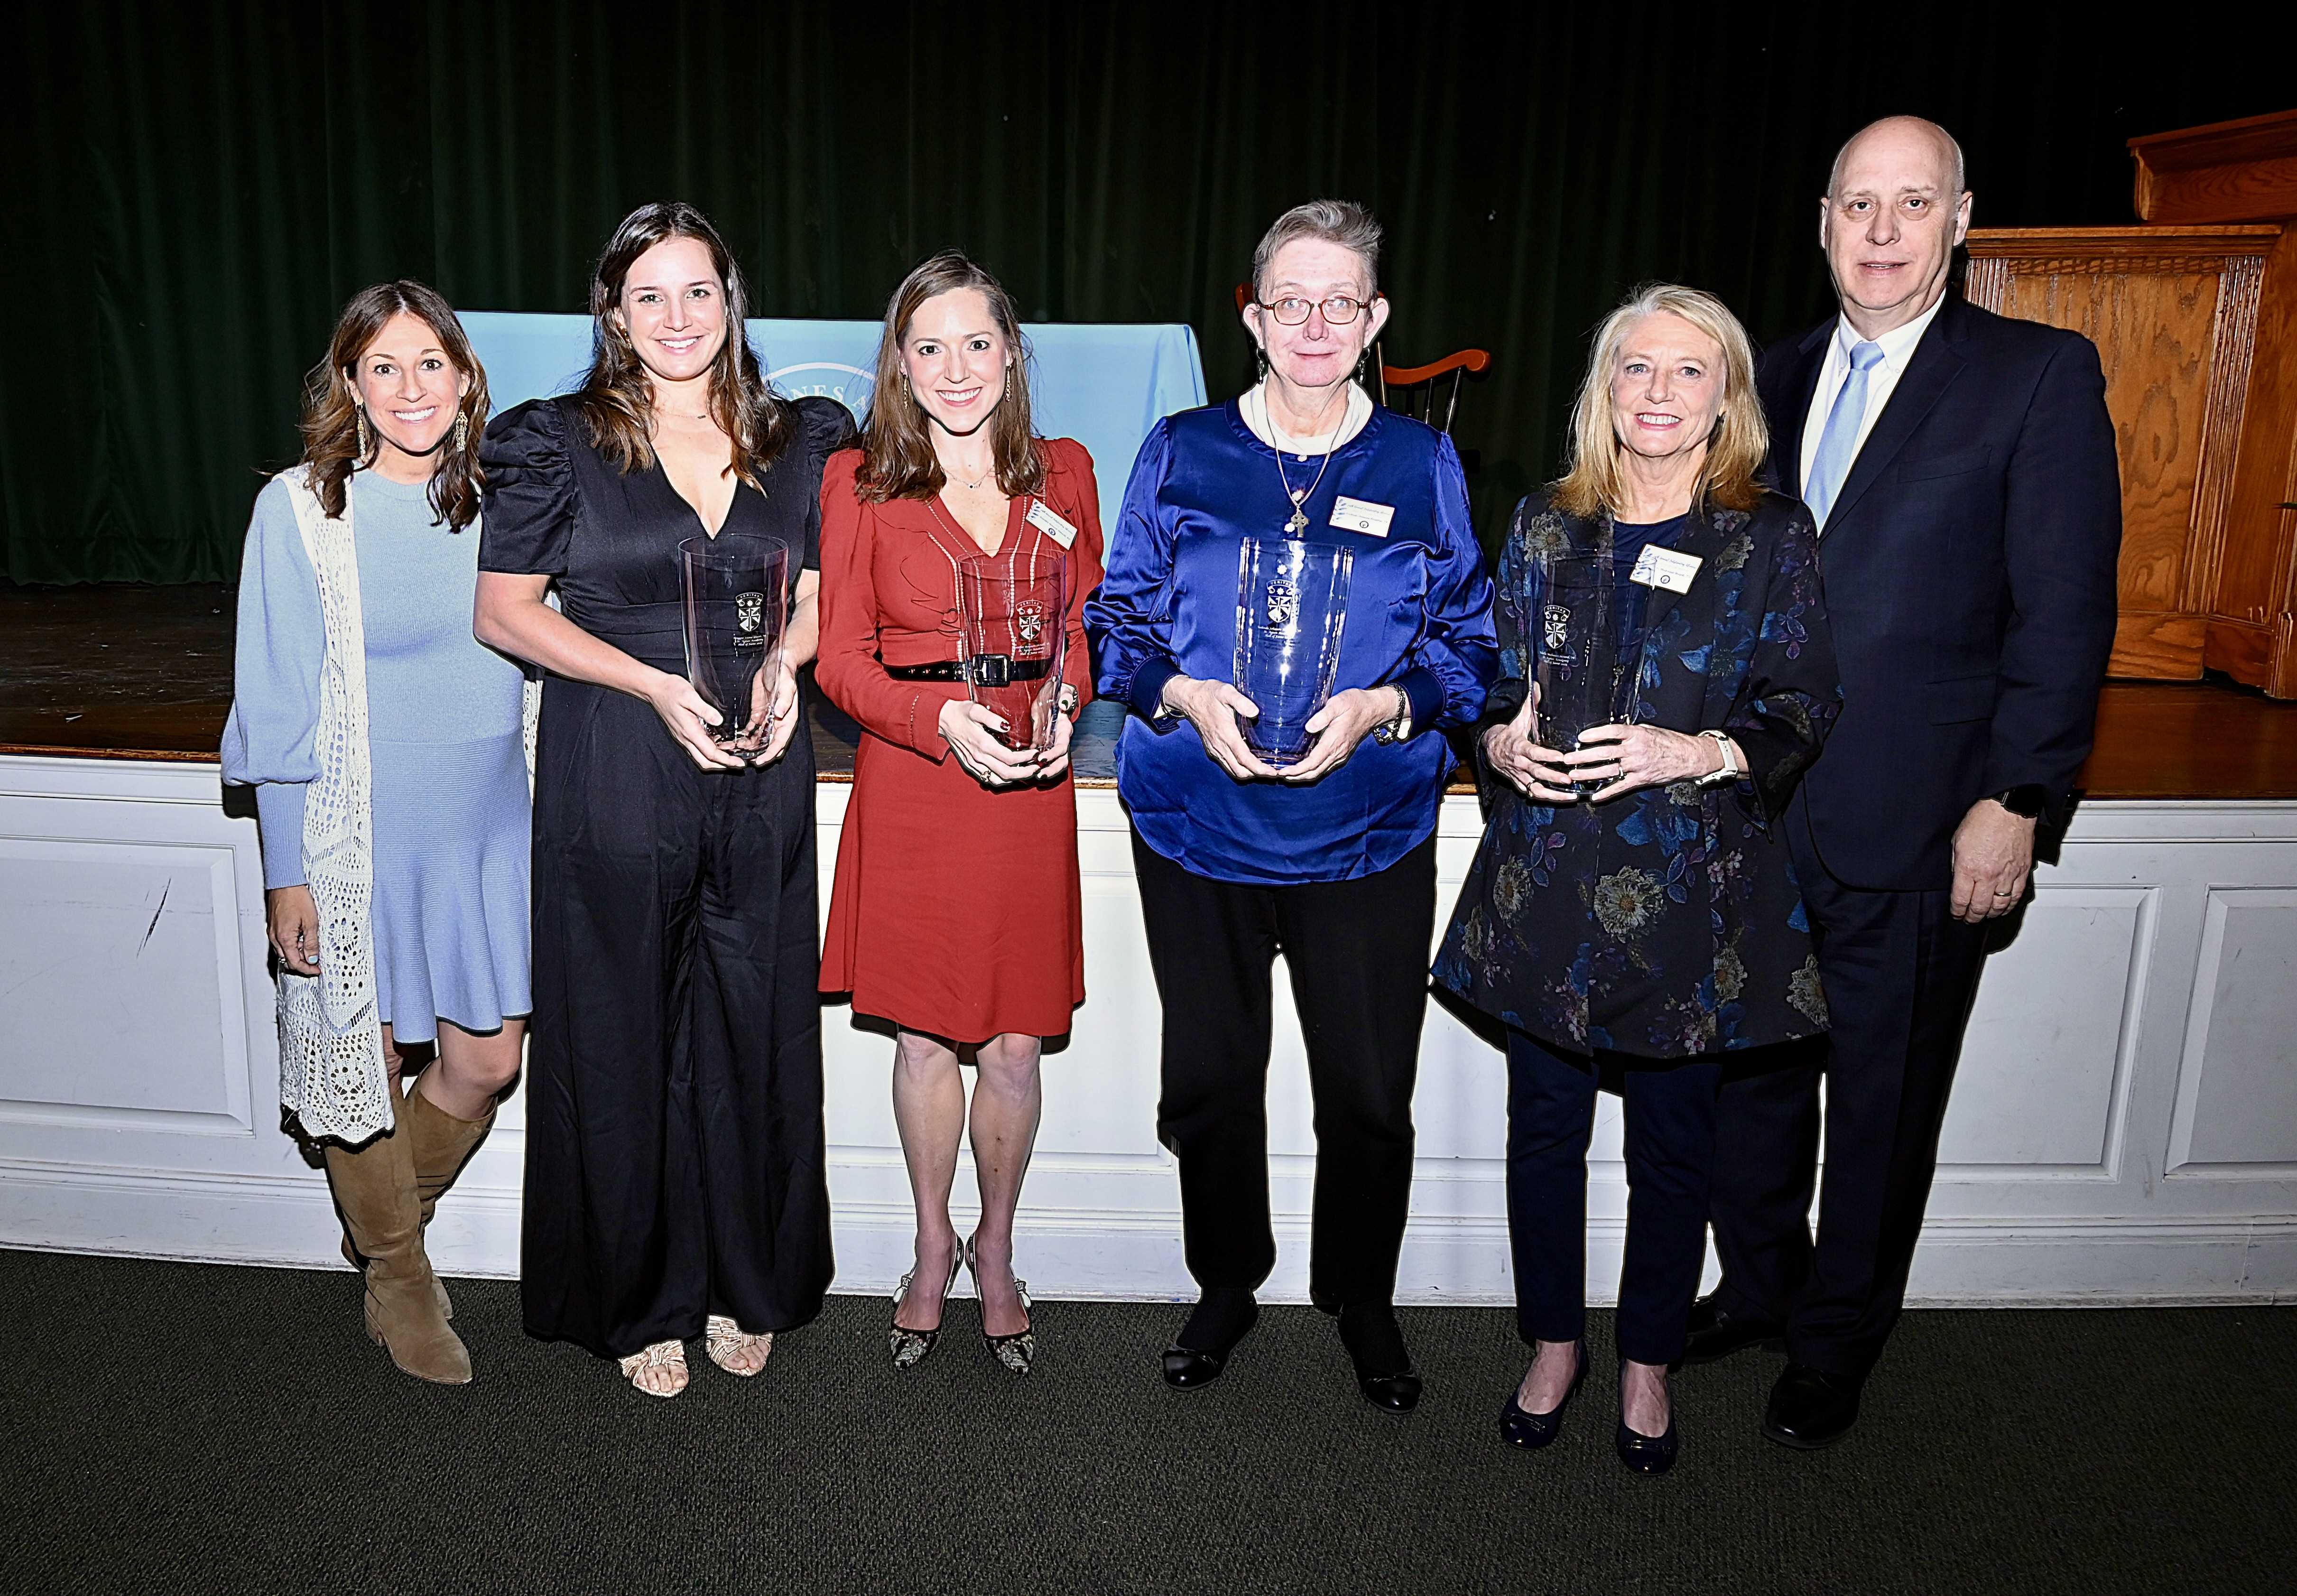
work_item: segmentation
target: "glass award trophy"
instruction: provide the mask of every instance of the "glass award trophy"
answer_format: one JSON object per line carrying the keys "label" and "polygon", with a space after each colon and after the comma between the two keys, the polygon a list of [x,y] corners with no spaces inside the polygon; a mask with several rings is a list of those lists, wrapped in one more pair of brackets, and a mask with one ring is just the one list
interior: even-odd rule
{"label": "glass award trophy", "polygon": [[1279,768],[1297,763],[1306,755],[1312,740],[1305,724],[1327,703],[1332,691],[1346,617],[1354,550],[1292,538],[1241,539],[1234,654],[1234,684],[1260,711],[1256,719],[1240,721],[1246,745],[1265,763]]}
{"label": "glass award trophy", "polygon": [[[1535,613],[1534,678],[1539,691],[1534,737],[1539,745],[1560,752],[1574,751],[1585,731],[1611,722],[1616,658],[1613,611],[1615,588],[1612,561],[1606,555],[1554,555],[1540,561]],[[1609,778],[1578,780],[1574,787],[1583,797],[1607,784]]]}
{"label": "glass award trophy", "polygon": [[[781,539],[737,534],[687,539],[679,544],[684,638],[688,680],[699,696],[722,717],[711,735],[731,753],[751,756],[762,744],[769,705],[756,701],[761,673],[778,667],[789,612],[789,549]],[[772,691],[773,676],[768,673],[764,691]]]}
{"label": "glass award trophy", "polygon": [[970,701],[992,711],[1006,723],[1000,739],[1016,751],[1045,750],[1052,743],[1066,654],[1068,567],[1064,552],[1041,547],[967,556],[958,563],[961,670]]}

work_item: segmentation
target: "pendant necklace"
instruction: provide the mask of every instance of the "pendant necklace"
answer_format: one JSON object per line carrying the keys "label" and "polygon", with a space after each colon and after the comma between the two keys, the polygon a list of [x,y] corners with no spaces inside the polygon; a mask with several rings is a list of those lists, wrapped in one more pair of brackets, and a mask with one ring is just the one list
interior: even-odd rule
{"label": "pendant necklace", "polygon": [[1293,489],[1284,465],[1281,447],[1277,444],[1278,429],[1272,415],[1268,410],[1264,391],[1263,413],[1267,422],[1280,476],[1293,507],[1293,513],[1283,528],[1288,537],[1297,537],[1307,528],[1309,522],[1305,508],[1305,500],[1313,495],[1329,467],[1336,445],[1337,433],[1346,423],[1346,414],[1344,406],[1341,417],[1327,435],[1327,442],[1316,476],[1305,489]]}

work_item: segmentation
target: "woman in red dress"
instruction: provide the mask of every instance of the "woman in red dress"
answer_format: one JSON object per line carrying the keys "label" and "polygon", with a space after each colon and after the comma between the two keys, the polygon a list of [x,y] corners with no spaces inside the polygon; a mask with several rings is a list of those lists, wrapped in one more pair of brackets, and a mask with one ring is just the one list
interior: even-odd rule
{"label": "woman in red dress", "polygon": [[[831,458],[822,485],[819,687],[863,728],[840,843],[820,983],[824,992],[851,992],[854,1009],[898,1027],[892,1097],[918,1211],[916,1266],[897,1292],[888,1342],[895,1368],[912,1368],[932,1350],[959,1264],[973,1270],[990,1352],[1017,1375],[1028,1373],[1035,1351],[1024,1284],[1013,1275],[1013,1219],[1041,1114],[1041,1039],[1066,1033],[1084,994],[1075,810],[1067,758],[1070,723],[1091,681],[1081,608],[1100,580],[1102,541],[1091,457],[1078,442],[1032,435],[1025,346],[1010,300],[991,276],[954,251],[916,267],[893,296],[878,356],[876,395],[860,448]],[[1050,746],[1017,753],[997,736],[998,717],[969,700],[959,676],[959,561],[1009,549],[1066,559],[1068,646]],[[968,1116],[961,1061],[977,1066],[969,1123],[982,1207],[975,1235],[960,1243],[948,1205]]]}

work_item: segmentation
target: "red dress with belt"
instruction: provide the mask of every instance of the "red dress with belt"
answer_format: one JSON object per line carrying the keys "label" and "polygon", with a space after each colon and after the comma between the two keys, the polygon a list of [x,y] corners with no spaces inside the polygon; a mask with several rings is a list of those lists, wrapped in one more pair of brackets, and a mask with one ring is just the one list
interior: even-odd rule
{"label": "red dress with belt", "polygon": [[[819,687],[863,728],[838,853],[819,983],[823,992],[851,992],[854,1010],[960,1044],[1005,1033],[1064,1035],[1084,993],[1075,805],[1072,778],[991,791],[965,771],[937,728],[943,704],[965,694],[961,682],[897,680],[886,670],[955,661],[959,652],[956,562],[982,551],[935,498],[865,503],[854,489],[862,452],[852,448],[830,458],[822,481]],[[1083,603],[1101,580],[1102,538],[1091,458],[1082,444],[1064,439],[1039,442],[1047,473],[1040,493],[1011,502],[1002,547],[1060,551],[1058,538],[1027,518],[1037,501],[1073,528],[1064,679],[1088,699],[1092,676],[1082,618]]]}

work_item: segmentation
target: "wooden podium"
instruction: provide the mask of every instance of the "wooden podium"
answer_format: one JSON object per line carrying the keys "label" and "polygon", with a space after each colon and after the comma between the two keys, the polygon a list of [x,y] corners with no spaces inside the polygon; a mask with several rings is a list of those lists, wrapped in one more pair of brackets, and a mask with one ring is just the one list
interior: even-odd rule
{"label": "wooden podium", "polygon": [[2278,697],[2297,697],[2297,111],[2134,139],[2136,208],[2147,226],[2079,229],[1988,229],[1970,233],[1965,297],[1985,309],[2081,331],[2099,347],[2118,437],[2125,526],[2120,575],[2120,620],[2111,670],[2119,676],[2185,680],[2217,669]]}

